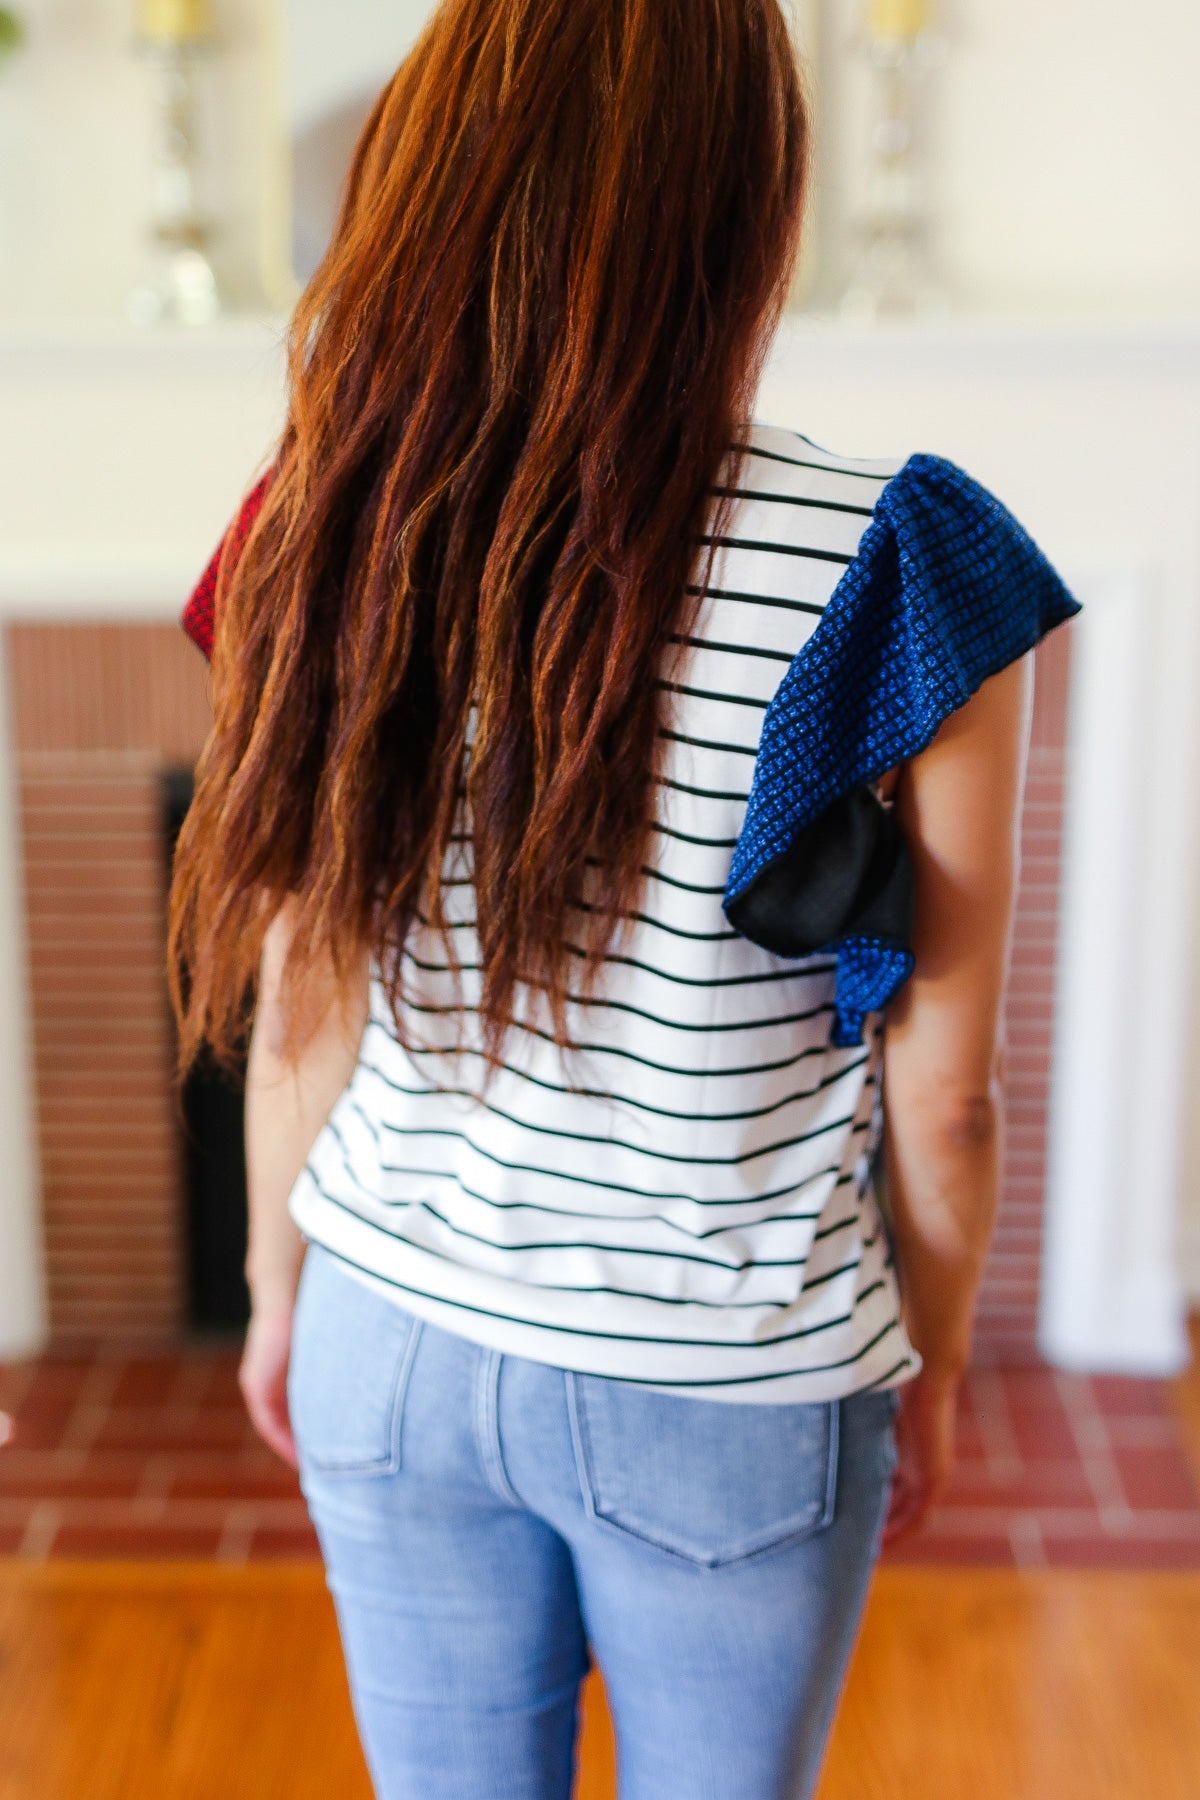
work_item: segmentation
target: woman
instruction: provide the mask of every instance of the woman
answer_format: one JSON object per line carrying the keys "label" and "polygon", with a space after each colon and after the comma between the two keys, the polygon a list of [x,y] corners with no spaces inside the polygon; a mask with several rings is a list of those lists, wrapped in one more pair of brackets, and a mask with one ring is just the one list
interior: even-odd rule
{"label": "woman", "polygon": [[174,864],[169,954],[183,1073],[204,1043],[232,1062],[252,1017],[246,1103],[252,1304],[240,1381],[257,1429],[300,1473],[334,1594],[364,1751],[381,1796],[567,1796],[579,1684],[593,1656],[606,1678],[626,1798],[778,1800],[811,1792],[881,1536],[912,1529],[944,1482],[998,1177],[1001,1001],[1012,914],[1033,643],[1074,604],[1017,523],[970,478],[941,459],[849,460],[752,418],[758,372],[789,281],[802,211],[807,140],[801,91],[777,0],[446,0],[376,105],[358,145],[333,242],[291,325],[290,406],[277,454],[190,603],[184,623],[213,660],[214,721]]}

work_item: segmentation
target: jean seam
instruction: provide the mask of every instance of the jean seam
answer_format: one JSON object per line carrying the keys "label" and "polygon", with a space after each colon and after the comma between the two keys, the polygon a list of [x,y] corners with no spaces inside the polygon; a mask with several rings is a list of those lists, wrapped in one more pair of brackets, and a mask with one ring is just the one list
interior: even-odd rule
{"label": "jean seam", "polygon": [[823,1529],[832,1523],[836,1515],[837,1492],[841,1458],[841,1427],[843,1401],[829,1401],[826,1485],[825,1501],[821,1524]]}
{"label": "jean seam", "polygon": [[601,1517],[597,1512],[587,1472],[587,1461],[582,1441],[580,1420],[578,1415],[575,1371],[566,1370],[564,1374],[566,1388],[567,1408],[578,1484],[585,1515],[594,1523],[600,1521]]}
{"label": "jean seam", "polygon": [[485,1478],[494,1492],[509,1503],[519,1506],[525,1505],[509,1480],[504,1464],[499,1432],[498,1405],[498,1389],[503,1353],[489,1347],[482,1353],[476,1380],[476,1396],[475,1417],[478,1447]]}

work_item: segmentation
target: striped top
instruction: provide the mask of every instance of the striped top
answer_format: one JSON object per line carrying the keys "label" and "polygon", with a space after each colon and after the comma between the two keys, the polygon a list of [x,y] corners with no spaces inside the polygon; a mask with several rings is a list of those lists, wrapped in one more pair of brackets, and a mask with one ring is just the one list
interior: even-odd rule
{"label": "striped top", "polygon": [[288,1198],[298,1228],[412,1313],[487,1346],[542,1362],[713,1399],[752,1402],[816,1401],[904,1381],[921,1366],[902,1325],[895,1270],[870,1175],[881,1132],[881,1015],[870,1016],[862,1045],[832,1045],[834,958],[781,959],[735,933],[720,906],[746,804],[765,708],[855,553],[881,490],[903,462],[836,457],[795,432],[754,423],[731,521],[716,550],[710,587],[666,689],[664,753],[644,884],[627,936],[607,959],[593,996],[570,1004],[570,1054],[555,1047],[543,997],[522,992],[500,1070],[485,1093],[470,1020],[479,987],[468,830],[456,833],[442,877],[462,973],[467,1051],[456,1063],[436,1053],[461,1027],[443,943],[418,923],[407,938],[405,1024],[419,1048],[401,1048],[376,967],[356,1065]]}

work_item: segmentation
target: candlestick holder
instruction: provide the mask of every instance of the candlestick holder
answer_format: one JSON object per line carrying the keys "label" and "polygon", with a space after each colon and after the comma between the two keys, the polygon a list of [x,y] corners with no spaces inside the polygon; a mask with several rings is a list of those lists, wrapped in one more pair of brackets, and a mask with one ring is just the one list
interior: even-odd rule
{"label": "candlestick holder", "polygon": [[867,66],[870,79],[871,131],[865,205],[855,226],[854,265],[838,307],[843,316],[871,319],[920,315],[941,315],[950,310],[950,300],[932,264],[928,241],[929,221],[928,188],[918,127],[927,78],[946,60],[946,43],[942,35],[923,29],[909,34],[876,30],[859,34],[852,47]]}
{"label": "candlestick holder", "polygon": [[203,325],[221,313],[222,299],[208,250],[213,228],[199,206],[196,173],[195,85],[197,64],[211,51],[207,37],[142,36],[135,41],[136,52],[145,60],[151,77],[153,112],[148,266],[127,300],[129,316],[140,323],[171,321],[186,325]]}

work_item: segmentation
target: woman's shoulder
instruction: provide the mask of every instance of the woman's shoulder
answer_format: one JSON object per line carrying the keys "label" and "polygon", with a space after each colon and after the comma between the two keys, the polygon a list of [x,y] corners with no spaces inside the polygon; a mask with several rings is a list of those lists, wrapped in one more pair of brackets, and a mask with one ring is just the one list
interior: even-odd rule
{"label": "woman's shoulder", "polygon": [[766,485],[783,492],[791,488],[802,491],[840,481],[852,490],[858,482],[863,498],[882,489],[904,466],[909,456],[859,456],[828,448],[800,431],[755,418],[744,430],[734,448],[744,453],[741,485]]}
{"label": "woman's shoulder", "polygon": [[745,433],[745,462],[738,486],[753,491],[766,484],[774,493],[808,506],[829,506],[861,515],[856,550],[829,601],[825,641],[843,624],[858,631],[866,620],[905,619],[942,636],[982,639],[998,627],[1003,638],[1033,636],[1078,608],[1039,546],[1001,499],[967,470],[944,455],[918,449],[887,457],[859,457],[831,450],[796,430],[755,421]]}
{"label": "woman's shoulder", "polygon": [[739,486],[801,496],[834,492],[838,498],[851,495],[862,503],[859,509],[900,524],[915,511],[925,530],[936,530],[939,519],[950,528],[955,520],[989,518],[993,528],[1000,527],[1016,538],[1025,534],[1003,502],[970,472],[945,455],[918,448],[888,455],[863,456],[830,448],[794,428],[756,420],[743,429],[734,448],[744,453]]}

